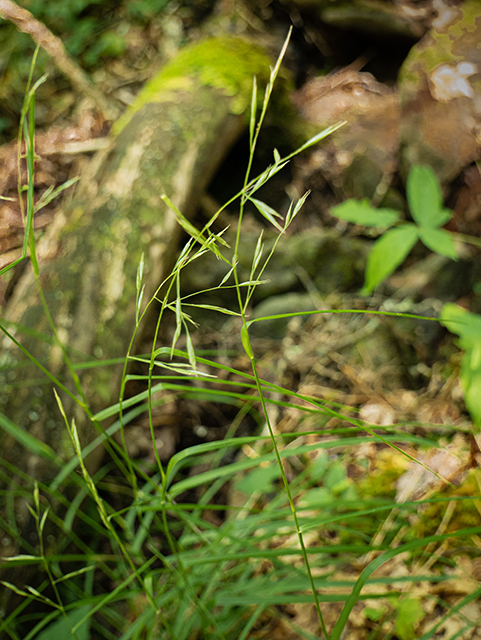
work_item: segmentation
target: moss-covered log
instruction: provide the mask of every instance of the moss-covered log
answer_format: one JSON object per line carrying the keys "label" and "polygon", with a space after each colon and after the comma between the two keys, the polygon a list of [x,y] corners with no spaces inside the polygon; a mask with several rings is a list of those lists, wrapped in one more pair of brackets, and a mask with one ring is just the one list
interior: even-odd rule
{"label": "moss-covered log", "polygon": [[[136,274],[141,256],[145,255],[144,281],[146,288],[143,300],[148,300],[160,283],[177,247],[180,227],[160,196],[165,192],[187,217],[192,217],[201,196],[219,164],[247,122],[246,113],[250,100],[253,74],[264,79],[269,72],[269,59],[261,48],[237,38],[212,38],[184,50],[145,87],[138,100],[114,127],[110,148],[95,160],[89,176],[84,176],[74,197],[60,212],[38,248],[41,284],[57,334],[73,363],[124,357],[135,326]],[[53,452],[60,464],[74,455],[67,432],[54,397],[53,384],[38,367],[32,364],[7,335],[1,341],[4,389],[0,406],[3,427],[0,432],[2,489],[15,491],[20,481],[15,467],[44,483],[57,473],[60,465],[51,460]],[[7,309],[3,310],[2,324],[30,355],[79,397],[43,309],[33,274],[30,270],[19,283]],[[118,400],[121,367],[103,366],[77,370],[84,397],[93,415]],[[83,447],[96,435],[96,428],[81,405],[73,402],[61,391],[69,419],[75,419]],[[22,529],[25,523],[9,521],[3,510],[7,532]],[[8,535],[3,541],[4,554],[9,555],[17,549],[14,539],[8,545]],[[38,453],[25,446],[25,435],[36,438]]]}

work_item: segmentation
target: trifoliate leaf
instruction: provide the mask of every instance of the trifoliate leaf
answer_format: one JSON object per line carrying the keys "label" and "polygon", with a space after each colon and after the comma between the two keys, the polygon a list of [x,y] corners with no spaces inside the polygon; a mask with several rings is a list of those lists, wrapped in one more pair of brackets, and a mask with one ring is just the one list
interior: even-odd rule
{"label": "trifoliate leaf", "polygon": [[388,231],[379,239],[375,243],[368,257],[365,276],[365,283],[362,293],[366,294],[370,293],[402,263],[411,250],[418,239],[418,230],[414,224],[407,224]]}
{"label": "trifoliate leaf", "polygon": [[452,236],[448,231],[441,229],[425,227],[419,227],[419,238],[428,248],[437,253],[445,256],[457,261],[458,255]]}
{"label": "trifoliate leaf", "polygon": [[428,166],[414,165],[410,171],[407,183],[407,195],[411,213],[414,220],[419,226],[433,228],[438,228],[446,222],[441,188],[438,180],[433,170]]}
{"label": "trifoliate leaf", "polygon": [[386,208],[377,209],[372,207],[368,199],[365,198],[361,200],[353,199],[347,200],[331,209],[331,214],[336,217],[345,221],[365,226],[383,228],[387,228],[394,225],[399,219],[400,215],[398,211]]}

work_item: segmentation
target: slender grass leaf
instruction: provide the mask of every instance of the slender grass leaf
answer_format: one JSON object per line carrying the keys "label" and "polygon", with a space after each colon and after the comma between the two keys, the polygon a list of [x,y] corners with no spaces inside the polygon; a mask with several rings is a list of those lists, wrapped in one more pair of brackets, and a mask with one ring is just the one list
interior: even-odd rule
{"label": "slender grass leaf", "polygon": [[194,304],[190,303],[186,304],[184,302],[184,306],[190,306],[198,308],[215,311],[226,315],[235,316],[239,316],[242,315],[238,312],[234,311],[221,307],[213,305],[207,304]]}
{"label": "slender grass leaf", "polygon": [[286,217],[286,227],[288,227],[292,221],[297,215],[303,206],[311,191],[308,190],[304,195],[300,197],[292,210],[291,206]]}
{"label": "slender grass leaf", "polygon": [[343,120],[333,125],[328,127],[311,138],[298,149],[296,153],[298,153],[316,144],[335,131],[346,124],[348,122]]}
{"label": "slender grass leaf", "polygon": [[229,279],[231,276],[233,272],[233,268],[231,268],[226,274],[223,278],[219,286],[219,288],[223,286]]}
{"label": "slender grass leaf", "polygon": [[262,242],[263,232],[262,230],[257,241],[253,259],[252,264],[250,275],[250,279],[253,280],[255,272],[257,268],[263,252],[263,244]]}
{"label": "slender grass leaf", "polygon": [[49,598],[33,587],[29,586],[25,588],[39,600],[44,602],[55,608],[59,608],[61,607]]}
{"label": "slender grass leaf", "polygon": [[35,520],[38,520],[38,515],[37,513],[31,505],[27,503],[27,508],[32,516]]}
{"label": "slender grass leaf", "polygon": [[[230,596],[221,592],[216,600],[216,604],[232,607],[236,607],[246,605],[260,604],[265,606],[272,605],[278,606],[308,603],[314,603],[314,597],[313,593],[299,594],[278,595],[267,593],[254,594],[242,596]],[[319,602],[331,603],[336,602],[345,602],[348,595],[340,594],[318,594]],[[362,596],[358,600],[376,597],[386,597],[388,593],[378,595]],[[393,596],[393,591],[388,594]]]}
{"label": "slender grass leaf", "polygon": [[[464,609],[467,605],[481,597],[481,587],[479,587],[460,600],[454,605],[449,610],[445,615],[440,618],[428,632],[422,635],[418,640],[429,640],[435,636],[439,628],[443,626],[448,619],[456,615]],[[456,634],[451,636],[449,640],[453,640],[458,637],[471,626],[479,626],[479,621],[473,623],[467,627],[462,628],[460,635]]]}
{"label": "slender grass leaf", "polygon": [[255,75],[253,78],[253,86],[251,100],[251,106],[249,124],[249,132],[250,148],[252,145],[254,138],[256,120],[257,100],[257,80]]}
{"label": "slender grass leaf", "polygon": [[31,452],[43,458],[53,461],[60,460],[55,452],[50,447],[28,432],[20,428],[4,415],[0,413],[0,427],[7,433]]}
{"label": "slender grass leaf", "polygon": [[13,262],[0,269],[0,276],[1,276],[11,270],[17,265],[21,263],[26,257],[26,249],[25,251],[25,256],[22,255],[21,257],[17,259]]}
{"label": "slender grass leaf", "polygon": [[252,629],[261,615],[262,615],[266,608],[267,607],[260,605],[262,606],[256,606],[251,616],[245,625],[240,636],[239,636],[238,640],[247,640]]}
{"label": "slender grass leaf", "polygon": [[[237,472],[259,466],[262,463],[272,462],[276,460],[275,452],[260,455],[260,456],[254,459],[249,458],[219,468],[215,468],[203,473],[200,473],[195,476],[184,479],[173,485],[169,493],[172,498],[187,490],[205,483],[209,483],[218,478],[233,476]],[[341,440],[336,439],[331,441],[325,442],[320,441],[313,444],[303,445],[293,448],[286,448],[279,452],[281,458],[286,458],[316,450],[330,448],[334,446],[339,446],[339,442],[348,447],[348,439]],[[375,441],[376,438],[365,437],[362,441]],[[359,439],[352,439],[359,443]]]}
{"label": "slender grass leaf", "polygon": [[248,198],[254,204],[257,209],[265,219],[269,221],[276,229],[282,233],[284,231],[283,227],[279,224],[275,218],[281,218],[280,214],[272,208],[263,202],[254,198]]}
{"label": "slender grass leaf", "polygon": [[375,242],[368,257],[363,294],[371,293],[382,281],[394,272],[397,267],[401,264],[414,246],[418,239],[418,230],[416,226],[412,224],[407,224],[390,230]]}
{"label": "slender grass leaf", "polygon": [[[119,413],[120,407],[120,402],[101,411],[94,415],[94,419],[98,421],[102,421]],[[122,402],[122,408],[125,409],[137,404],[142,400],[147,400],[149,393],[148,389],[132,397],[127,399]],[[158,382],[151,390],[152,395],[165,389],[164,384]],[[146,362],[146,359],[141,359],[140,362]],[[130,358],[135,360],[138,358]],[[148,364],[151,361],[147,361]]]}
{"label": "slender grass leaf", "polygon": [[49,512],[49,508],[47,506],[47,508],[43,514],[41,519],[40,521],[39,528],[40,534],[42,534],[44,529],[45,523],[47,517]]}
{"label": "slender grass leaf", "polygon": [[361,200],[353,199],[347,200],[331,209],[331,215],[345,221],[369,227],[386,228],[393,226],[400,219],[400,213],[396,210],[385,208],[377,209],[371,206],[370,201],[366,198]]}
{"label": "slender grass leaf", "polygon": [[42,557],[25,554],[20,554],[15,556],[3,557],[1,562],[13,562],[20,565],[24,564],[37,563],[42,561]]}
{"label": "slender grass leaf", "polygon": [[437,253],[445,256],[454,260],[458,260],[458,253],[455,246],[453,238],[448,231],[441,229],[425,227],[419,227],[419,238],[428,248]]}
{"label": "slender grass leaf", "polygon": [[441,542],[445,540],[450,540],[454,537],[469,537],[473,535],[479,535],[481,532],[481,527],[472,527],[474,528],[463,529],[444,534],[425,537],[425,538],[407,543],[385,552],[374,560],[363,570],[345,604],[330,636],[330,640],[339,640],[344,630],[351,612],[360,597],[361,591],[374,571],[380,567],[389,560],[403,553],[413,551],[429,545],[431,543]]}
{"label": "slender grass leaf", "polygon": [[82,624],[75,631],[77,640],[89,640],[90,636],[90,618],[86,617],[91,609],[90,605],[83,606],[66,612],[66,618],[62,616],[61,618],[52,623],[45,629],[41,633],[37,635],[35,640],[64,640],[73,637],[72,630],[82,620]]}
{"label": "slender grass leaf", "polygon": [[250,342],[249,334],[248,333],[248,329],[246,325],[243,325],[241,329],[241,339],[243,347],[250,359],[254,359],[254,354],[253,354]]}
{"label": "slender grass leaf", "polygon": [[77,182],[81,177],[76,177],[68,180],[57,188],[50,187],[46,190],[35,204],[34,207],[34,213],[36,213],[40,210],[46,206],[52,201],[61,193],[68,188]]}
{"label": "slender grass leaf", "polygon": [[189,362],[193,371],[197,373],[195,349],[194,348],[190,333],[186,325],[185,326],[186,338],[187,350],[189,358]]}
{"label": "slender grass leaf", "polygon": [[55,580],[55,583],[59,583],[85,573],[93,570],[97,568],[93,564],[91,565],[69,573]]}
{"label": "slender grass leaf", "polygon": [[[220,451],[226,448],[233,447],[237,448],[246,444],[252,444],[259,441],[259,438],[255,436],[248,436],[241,438],[235,438],[192,446],[177,453],[172,456],[169,461],[166,470],[167,484],[168,486],[173,477],[180,469],[188,458],[200,455],[205,455],[206,453]],[[269,440],[269,435],[260,439]]]}
{"label": "slender grass leaf", "polygon": [[22,596],[27,598],[31,598],[33,596],[27,592],[20,589],[11,583],[6,581],[0,581],[0,585],[1,584],[15,593]]}

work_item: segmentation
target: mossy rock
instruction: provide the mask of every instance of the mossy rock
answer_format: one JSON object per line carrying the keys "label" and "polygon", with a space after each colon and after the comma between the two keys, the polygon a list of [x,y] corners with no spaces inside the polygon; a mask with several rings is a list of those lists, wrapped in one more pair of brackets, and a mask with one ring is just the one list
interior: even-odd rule
{"label": "mossy rock", "polygon": [[399,77],[401,112],[400,155],[400,167],[405,178],[414,164],[431,165],[442,183],[446,183],[457,177],[463,169],[479,157],[479,145],[473,132],[481,127],[481,110],[479,99],[481,88],[481,50],[479,46],[481,39],[481,16],[479,0],[470,0],[450,9],[451,23],[435,21],[434,26],[423,39],[412,48],[403,65]]}

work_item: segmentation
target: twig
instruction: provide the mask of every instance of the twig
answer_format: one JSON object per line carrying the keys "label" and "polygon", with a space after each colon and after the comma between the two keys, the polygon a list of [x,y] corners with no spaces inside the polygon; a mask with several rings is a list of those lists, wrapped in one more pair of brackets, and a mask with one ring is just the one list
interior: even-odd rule
{"label": "twig", "polygon": [[44,24],[39,21],[28,11],[20,7],[11,0],[0,0],[0,15],[14,23],[19,30],[30,35],[34,41],[46,51],[53,59],[58,68],[68,77],[75,88],[93,99],[97,107],[107,116],[112,112],[105,96],[91,81],[81,68],[69,56],[60,38],[54,35]]}

